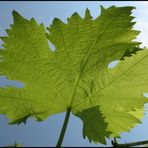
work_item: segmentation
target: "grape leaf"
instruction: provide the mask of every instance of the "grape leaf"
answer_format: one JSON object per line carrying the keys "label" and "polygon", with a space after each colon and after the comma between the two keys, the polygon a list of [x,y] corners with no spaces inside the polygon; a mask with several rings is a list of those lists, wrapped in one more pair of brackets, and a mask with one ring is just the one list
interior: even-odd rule
{"label": "grape leaf", "polygon": [[[135,22],[132,21],[134,17],[130,15],[134,7],[117,7],[113,6],[106,9],[101,6],[101,15],[95,19],[92,18],[88,9],[86,10],[84,19],[80,17],[76,12],[69,18],[67,25],[55,17],[52,24],[48,29],[49,33],[47,34],[43,24],[38,25],[34,19],[27,20],[15,11],[13,13],[14,22],[10,29],[6,30],[8,35],[0,38],[4,41],[3,49],[0,50],[1,59],[0,66],[0,75],[5,75],[12,80],[18,80],[24,83],[26,87],[20,88],[10,87],[4,88],[0,88],[0,113],[5,115],[11,120],[10,123],[15,124],[25,123],[28,117],[34,117],[39,121],[45,120],[50,115],[66,111],[69,106],[73,114],[82,119],[84,125],[83,130],[83,136],[88,137],[89,141],[99,142],[105,144],[105,137],[115,136],[119,136],[120,132],[127,131],[132,128],[135,124],[139,123],[143,113],[143,106],[148,100],[141,94],[148,91],[147,84],[148,75],[146,71],[147,55],[147,49],[143,49],[138,48],[139,42],[133,41],[140,32],[132,29]],[[114,69],[108,69],[107,66],[111,61],[122,59]],[[55,46],[55,50],[53,53],[48,45],[48,38]]]}

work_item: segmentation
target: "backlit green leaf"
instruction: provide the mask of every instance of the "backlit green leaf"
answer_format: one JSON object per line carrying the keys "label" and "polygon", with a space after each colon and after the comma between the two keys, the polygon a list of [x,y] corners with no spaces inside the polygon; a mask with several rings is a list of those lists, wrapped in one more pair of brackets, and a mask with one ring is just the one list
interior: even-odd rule
{"label": "backlit green leaf", "polygon": [[[88,9],[86,9],[84,18],[80,18],[79,14],[75,13],[69,18],[67,25],[55,17],[52,24],[48,27],[48,34],[43,24],[38,25],[34,19],[27,20],[15,11],[13,11],[13,15],[14,21],[12,26],[7,31],[8,36],[0,38],[4,41],[3,49],[0,50],[1,59],[0,64],[0,75],[6,75],[9,79],[23,82],[25,86],[22,88],[6,87],[8,88],[0,88],[0,113],[7,116],[12,124],[19,124],[26,121],[28,117],[35,117],[38,121],[42,121],[50,115],[66,111],[69,106],[73,114],[79,117],[83,122],[83,136],[88,137],[89,141],[99,142],[105,144],[105,138],[112,136],[119,137],[120,133],[125,131],[129,131],[135,124],[140,123],[140,120],[143,115],[144,104],[148,101],[142,94],[148,91],[148,50],[137,47],[141,43],[133,41],[140,32],[132,29],[135,22],[132,21],[134,17],[130,15],[134,7],[117,7],[113,6],[106,9],[101,6],[101,15],[94,19],[92,18]],[[108,64],[115,60],[120,60],[116,67],[112,69],[108,69]],[[56,50],[52,52],[48,44],[48,40],[52,42]]]}

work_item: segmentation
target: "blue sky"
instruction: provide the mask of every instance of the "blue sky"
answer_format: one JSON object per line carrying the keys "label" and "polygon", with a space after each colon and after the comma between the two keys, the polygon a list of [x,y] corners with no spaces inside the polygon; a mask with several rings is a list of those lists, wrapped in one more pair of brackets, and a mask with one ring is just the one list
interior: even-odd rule
{"label": "blue sky", "polygon": [[[120,2],[122,1],[116,2],[110,2],[112,1],[106,2],[79,2],[57,2],[59,1],[51,2],[10,2],[6,2],[0,2],[0,36],[6,35],[5,29],[10,27],[9,26],[12,22],[12,9],[17,11],[26,18],[29,19],[34,16],[38,23],[44,23],[46,27],[50,25],[54,17],[59,18],[65,22],[66,22],[67,17],[70,17],[72,13],[77,12],[82,16],[84,16],[85,9],[88,7],[90,10],[93,17],[97,17],[100,13],[100,4],[107,8],[112,5],[121,6],[134,6],[137,8],[133,10],[133,14],[136,18],[135,19],[136,23],[135,28],[141,31],[141,33],[136,40],[143,42],[142,46],[148,46],[148,15],[148,2]],[[13,144],[16,140],[17,141],[25,146],[55,146],[60,132],[65,113],[55,115],[51,116],[46,120],[42,122],[37,122],[33,119],[29,119],[26,125],[21,124],[20,126],[14,125],[8,125],[8,120],[2,115],[0,115],[0,146],[4,146],[9,144]],[[78,118],[71,115],[70,120],[63,143],[63,146],[102,146],[99,144],[97,145],[93,143],[89,143],[87,139],[85,141],[82,136],[82,122]],[[143,140],[147,140],[148,134],[147,130],[148,120],[148,105],[146,105],[145,110],[145,116],[142,120],[142,124],[137,126],[133,129],[132,129],[130,133],[123,133],[121,136],[120,142],[127,142]],[[22,85],[21,83],[7,80],[5,77],[0,77],[0,85],[5,87],[7,83],[8,84],[18,87]],[[110,140],[108,140],[108,147],[110,144]]]}

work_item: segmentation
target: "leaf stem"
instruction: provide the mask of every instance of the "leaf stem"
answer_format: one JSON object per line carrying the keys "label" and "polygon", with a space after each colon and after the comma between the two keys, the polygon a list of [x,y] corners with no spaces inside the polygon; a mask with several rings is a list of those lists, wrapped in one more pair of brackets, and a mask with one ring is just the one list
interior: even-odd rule
{"label": "leaf stem", "polygon": [[148,144],[148,140],[144,140],[146,141],[141,141],[128,143],[118,144],[117,142],[113,141],[112,142],[113,147],[127,147],[141,145]]}
{"label": "leaf stem", "polygon": [[68,123],[70,115],[71,109],[72,108],[68,107],[66,113],[66,114],[62,128],[58,141],[56,147],[61,147],[64,137],[65,133]]}

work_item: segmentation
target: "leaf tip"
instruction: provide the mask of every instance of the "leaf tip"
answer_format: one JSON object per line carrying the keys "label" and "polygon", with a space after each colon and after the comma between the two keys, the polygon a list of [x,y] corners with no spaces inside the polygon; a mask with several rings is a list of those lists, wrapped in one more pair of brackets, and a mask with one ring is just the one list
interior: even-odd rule
{"label": "leaf tip", "polygon": [[17,15],[19,13],[15,10],[13,10],[12,13],[13,16]]}
{"label": "leaf tip", "polygon": [[76,12],[75,11],[72,15],[72,17],[78,17],[80,15]]}
{"label": "leaf tip", "polygon": [[60,19],[55,17],[53,20],[51,27],[53,25],[63,25],[64,24]]}
{"label": "leaf tip", "polygon": [[15,18],[21,16],[16,10],[13,10],[12,13],[13,17]]}
{"label": "leaf tip", "polygon": [[87,7],[86,9],[85,14],[85,19],[92,19],[92,17],[90,13],[90,11]]}
{"label": "leaf tip", "polygon": [[105,8],[102,4],[101,6],[100,4],[101,14],[105,12],[106,9]]}
{"label": "leaf tip", "polygon": [[16,10],[13,10],[12,13],[14,23],[18,21],[19,20],[24,20],[24,17],[19,14]]}
{"label": "leaf tip", "polygon": [[101,11],[104,11],[105,9],[102,4],[101,6],[100,4]]}

